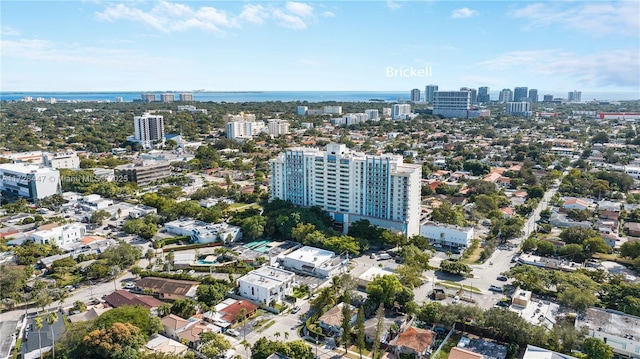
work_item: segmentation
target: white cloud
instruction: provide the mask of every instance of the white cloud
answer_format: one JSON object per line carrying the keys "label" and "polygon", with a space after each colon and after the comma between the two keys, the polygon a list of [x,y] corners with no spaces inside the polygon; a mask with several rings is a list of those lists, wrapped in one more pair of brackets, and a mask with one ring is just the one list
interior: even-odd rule
{"label": "white cloud", "polygon": [[473,10],[466,7],[462,7],[464,8],[457,9],[452,11],[451,18],[455,19],[462,18],[468,18],[476,16],[479,14],[476,10]]}
{"label": "white cloud", "polygon": [[20,32],[17,30],[13,28],[7,26],[3,26],[0,30],[0,35],[5,36],[15,36],[20,35]]}
{"label": "white cloud", "polygon": [[579,55],[554,49],[535,51],[521,51],[505,53],[493,59],[476,64],[485,68],[495,70],[522,69],[537,76],[545,76],[550,78],[561,77],[571,77],[581,85],[597,87],[606,86],[637,87],[640,76],[640,57],[637,48],[630,48],[603,52],[586,55]]}
{"label": "white cloud", "polygon": [[336,16],[333,12],[329,11],[324,11],[322,15],[325,17],[334,17]]}
{"label": "white cloud", "polygon": [[249,4],[244,6],[243,10],[238,17],[242,21],[244,21],[255,24],[263,24],[265,19],[269,17],[269,11],[261,5],[253,5]]}
{"label": "white cloud", "polygon": [[287,2],[285,7],[291,14],[302,17],[309,17],[313,16],[313,7],[307,4],[298,2]]}
{"label": "white cloud", "polygon": [[599,37],[610,34],[623,34],[638,37],[640,33],[640,2],[634,1],[618,1],[616,2],[586,2],[572,3],[567,6],[561,2],[538,3],[528,5],[510,12],[511,17],[525,21],[525,29],[531,30],[542,27],[558,25],[569,29],[573,29]]}
{"label": "white cloud", "polygon": [[402,5],[398,3],[393,1],[394,0],[387,0],[386,3],[387,7],[392,10],[395,10],[401,7]]}
{"label": "white cloud", "polygon": [[[300,2],[288,2],[282,7],[268,6],[248,4],[244,6],[239,14],[235,15],[213,7],[205,6],[193,8],[189,5],[164,1],[160,1],[147,11],[142,10],[134,5],[124,4],[110,5],[102,12],[95,13],[98,19],[104,21],[126,20],[143,23],[155,29],[163,32],[184,31],[191,29],[198,29],[220,34],[224,34],[227,29],[238,28],[244,23],[260,25],[265,23],[267,19],[271,19],[281,26],[294,29],[305,29],[308,25],[317,21],[312,5]],[[325,17],[336,16],[330,12],[324,12]]]}

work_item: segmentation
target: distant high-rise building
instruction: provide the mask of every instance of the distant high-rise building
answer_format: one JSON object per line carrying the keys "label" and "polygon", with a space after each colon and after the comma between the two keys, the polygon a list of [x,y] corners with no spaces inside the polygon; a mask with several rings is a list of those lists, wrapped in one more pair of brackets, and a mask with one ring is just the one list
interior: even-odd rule
{"label": "distant high-rise building", "polygon": [[118,103],[122,103],[123,101],[123,97],[118,97],[120,96],[116,97],[115,96],[114,102]]}
{"label": "distant high-rise building", "polygon": [[517,87],[514,89],[513,98],[513,102],[519,102],[523,101],[523,98],[527,97],[528,92],[528,88],[526,87]]}
{"label": "distant high-rise building", "polygon": [[533,114],[530,110],[531,103],[522,101],[520,102],[507,102],[506,110],[507,114],[513,116],[525,117],[529,117]]}
{"label": "distant high-rise building", "polygon": [[134,116],[135,140],[141,144],[145,148],[151,148],[155,142],[160,141],[164,146],[164,123],[163,116],[159,115],[152,115],[145,112],[143,116]]}
{"label": "distant high-rise building", "polygon": [[553,101],[553,95],[548,94],[544,94],[546,95],[543,95],[543,101],[545,102],[549,102]]}
{"label": "distant high-rise building", "polygon": [[435,93],[433,113],[435,115],[440,115],[444,117],[454,117],[467,118],[471,103],[471,91],[436,91]]}
{"label": "distant high-rise building", "polygon": [[504,89],[500,92],[498,101],[502,103],[512,102],[513,100],[513,92],[509,89]]}
{"label": "distant high-rise building", "polygon": [[192,102],[193,100],[193,94],[191,93],[180,93],[179,96],[179,100],[183,102]]}
{"label": "distant high-rise building", "polygon": [[411,92],[411,101],[414,102],[420,102],[421,98],[420,90],[418,89],[412,89]]}
{"label": "distant high-rise building", "polygon": [[571,102],[581,102],[581,91],[574,90],[574,91],[568,93],[568,101]]}
{"label": "distant high-rise building", "polygon": [[459,91],[469,91],[470,93],[470,98],[471,104],[477,104],[478,100],[477,97],[477,90],[472,88],[464,87],[463,87],[459,89],[461,90]]}
{"label": "distant high-rise building", "polygon": [[343,230],[346,234],[349,224],[365,218],[375,225],[401,232],[408,237],[419,234],[420,220],[420,193],[421,165],[403,163],[402,156],[385,154],[378,156],[372,156],[348,150],[345,144],[328,144],[325,152],[314,148],[289,148],[270,161],[271,172],[270,191],[270,199],[281,199],[299,206],[309,207],[316,206],[326,211],[335,221],[343,224]]}
{"label": "distant high-rise building", "polygon": [[529,89],[529,92],[528,97],[529,97],[531,102],[535,103],[538,102],[538,90],[536,89]]}
{"label": "distant high-rise building", "polygon": [[368,109],[364,112],[367,118],[367,120],[378,120],[379,118],[379,111],[376,109]]}
{"label": "distant high-rise building", "polygon": [[157,95],[153,94],[146,93],[141,95],[141,99],[145,102],[155,102],[156,100],[156,96]]}
{"label": "distant high-rise building", "polygon": [[392,119],[395,120],[406,120],[411,113],[411,105],[407,104],[395,104],[392,108]]}
{"label": "distant high-rise building", "polygon": [[161,94],[161,101],[165,103],[170,103],[175,101],[175,95],[170,93],[165,93]]}
{"label": "distant high-rise building", "polygon": [[435,102],[434,101],[434,94],[437,90],[438,92],[438,85],[432,85],[427,85],[425,89],[425,101],[431,103]]}
{"label": "distant high-rise building", "polygon": [[269,135],[275,137],[281,136],[290,133],[290,124],[288,121],[280,119],[270,119],[267,124],[267,130]]}
{"label": "distant high-rise building", "polygon": [[296,113],[298,116],[302,116],[306,115],[308,110],[308,106],[297,106]]}
{"label": "distant high-rise building", "polygon": [[489,87],[479,87],[478,92],[478,102],[482,103],[489,102],[490,100],[490,98]]}

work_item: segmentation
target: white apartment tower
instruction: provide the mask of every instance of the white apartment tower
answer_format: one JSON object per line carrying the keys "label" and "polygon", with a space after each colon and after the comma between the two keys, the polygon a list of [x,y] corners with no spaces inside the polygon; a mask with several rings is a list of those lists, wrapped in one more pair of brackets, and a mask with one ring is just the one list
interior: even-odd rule
{"label": "white apartment tower", "polygon": [[134,116],[135,140],[142,144],[143,148],[151,148],[156,141],[160,141],[163,146],[164,144],[164,120],[162,115],[152,115],[145,112],[143,116]]}
{"label": "white apartment tower", "polygon": [[411,92],[411,101],[414,102],[420,102],[421,98],[420,90],[418,89],[412,89]]}
{"label": "white apartment tower", "polygon": [[392,108],[392,119],[395,120],[406,120],[411,114],[411,105],[409,104],[395,104]]}
{"label": "white apartment tower", "polygon": [[433,115],[440,115],[444,117],[451,117],[468,118],[468,112],[471,107],[471,92],[467,90],[462,91],[436,91],[434,94],[434,102]]}
{"label": "white apartment tower", "polygon": [[260,121],[241,120],[239,121],[231,121],[226,124],[226,137],[230,139],[243,140],[250,139],[262,132],[268,131],[264,122],[260,120]]}
{"label": "white apartment tower", "polygon": [[287,120],[277,119],[272,119],[267,122],[267,127],[269,135],[275,137],[281,136],[290,133],[290,124]]}
{"label": "white apartment tower", "polygon": [[405,164],[401,156],[394,155],[368,156],[363,153],[348,151],[345,144],[328,144],[325,152],[314,148],[290,148],[270,161],[271,171],[270,198],[288,200],[296,205],[308,207],[317,206],[328,212],[335,221],[343,224],[345,234],[350,223],[363,219],[369,220],[371,224],[401,232],[408,236],[419,234],[421,165]]}
{"label": "white apartment tower", "polygon": [[379,120],[379,111],[376,109],[368,109],[364,112],[367,118],[367,120]]}
{"label": "white apartment tower", "polygon": [[532,115],[532,111],[530,109],[530,103],[525,101],[518,102],[508,102],[506,105],[506,112],[508,115],[520,117],[529,117]]}

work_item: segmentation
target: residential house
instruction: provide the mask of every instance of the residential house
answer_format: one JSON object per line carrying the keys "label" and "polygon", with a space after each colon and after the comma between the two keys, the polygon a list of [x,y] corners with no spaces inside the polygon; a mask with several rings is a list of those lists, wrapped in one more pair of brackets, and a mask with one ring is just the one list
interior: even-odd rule
{"label": "residential house", "polygon": [[117,290],[106,296],[104,299],[108,304],[116,308],[123,306],[140,306],[151,311],[152,314],[157,315],[157,308],[161,306],[163,302],[151,296],[142,296],[136,295],[125,290]]}
{"label": "residential house", "polygon": [[579,198],[569,197],[564,200],[562,207],[563,208],[567,210],[571,209],[584,210],[588,210],[591,208],[591,204],[585,200]]}
{"label": "residential house", "polygon": [[[381,344],[387,345],[392,338],[388,330],[395,325],[398,329],[398,331],[403,331],[408,322],[407,323],[408,317],[405,315],[398,315],[394,317],[389,317],[385,315],[383,319],[382,329],[382,333],[379,339]],[[378,319],[376,317],[365,320],[365,342],[372,343],[375,337],[378,323]]]}
{"label": "residential house", "polygon": [[179,356],[183,354],[188,350],[187,346],[179,342],[161,335],[155,334],[144,346],[151,351],[161,354],[171,355],[175,355]]}
{"label": "residential house", "polygon": [[455,347],[453,348],[452,348],[449,354],[448,359],[485,359],[483,355],[472,351],[461,348]]}
{"label": "residential house", "polygon": [[625,223],[624,228],[628,235],[631,236],[636,237],[640,237],[640,223],[632,222],[629,222]]}
{"label": "residential house", "polygon": [[242,317],[243,309],[244,311],[244,317],[247,318],[251,317],[255,313],[258,308],[258,306],[248,300],[237,300],[229,305],[223,308],[217,309],[221,317],[221,319],[231,324],[235,323]]}
{"label": "residential house", "polygon": [[197,347],[201,341],[200,334],[204,332],[211,332],[220,333],[221,329],[214,325],[205,323],[199,318],[193,317],[186,319],[180,317],[172,314],[162,318],[163,331],[168,337],[183,342],[187,343],[192,347]]}
{"label": "residential house", "polygon": [[195,298],[198,282],[192,281],[169,279],[153,277],[147,277],[136,281],[136,287],[139,291],[144,292],[148,291],[160,299],[173,301],[173,300],[189,298]]}
{"label": "residential house", "polygon": [[516,213],[515,208],[511,207],[503,207],[498,209],[500,210],[498,211],[502,212],[504,217],[507,218],[512,218]]}
{"label": "residential house", "polygon": [[[325,332],[330,333],[341,333],[342,327],[341,329],[343,317],[342,310],[345,303],[340,303],[335,306],[323,314],[319,319],[319,325]],[[352,317],[350,321],[351,325],[355,323],[357,312],[356,308],[351,305]]]}
{"label": "residential house", "polygon": [[427,358],[430,356],[436,335],[432,330],[418,328],[411,326],[397,336],[390,344],[393,348],[393,352],[397,355],[404,354],[412,355],[416,358]]}

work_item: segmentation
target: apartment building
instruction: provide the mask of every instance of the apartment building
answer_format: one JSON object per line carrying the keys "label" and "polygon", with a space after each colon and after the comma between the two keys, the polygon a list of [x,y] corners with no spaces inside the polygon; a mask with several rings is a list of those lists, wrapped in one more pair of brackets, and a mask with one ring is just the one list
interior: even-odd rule
{"label": "apartment building", "polygon": [[267,266],[252,271],[237,280],[238,289],[238,293],[245,298],[268,305],[273,302],[280,302],[284,300],[286,295],[291,295],[293,292],[293,288],[295,280],[295,273],[278,268]]}
{"label": "apartment building", "polygon": [[134,116],[134,128],[135,132],[134,136],[134,140],[141,144],[145,148],[151,148],[155,142],[159,142],[164,146],[164,120],[162,115],[152,115],[149,113],[144,113],[143,116]]}
{"label": "apartment building", "polygon": [[434,94],[434,103],[433,114],[445,117],[449,117],[468,118],[468,112],[471,108],[471,92],[466,90],[461,91],[436,91]]}
{"label": "apartment building", "polygon": [[299,206],[317,206],[328,212],[335,221],[342,224],[345,234],[350,223],[362,219],[368,219],[372,224],[398,231],[411,236],[419,233],[421,166],[412,164],[404,164],[401,156],[393,155],[368,156],[362,153],[347,150],[345,144],[328,144],[325,151],[313,148],[290,148],[270,161],[272,177],[270,187],[271,199],[288,200]]}
{"label": "apartment building", "polygon": [[45,166],[55,169],[62,168],[71,169],[75,169],[80,168],[80,160],[75,151],[66,151],[68,152],[48,153],[43,154],[43,162]]}

